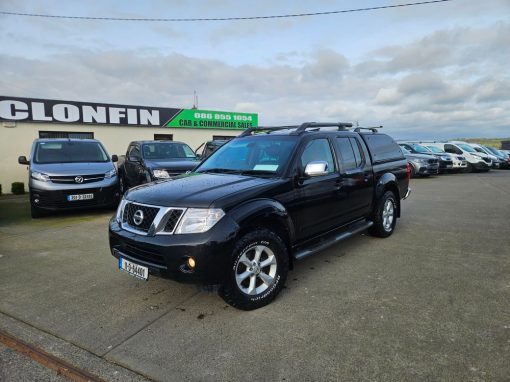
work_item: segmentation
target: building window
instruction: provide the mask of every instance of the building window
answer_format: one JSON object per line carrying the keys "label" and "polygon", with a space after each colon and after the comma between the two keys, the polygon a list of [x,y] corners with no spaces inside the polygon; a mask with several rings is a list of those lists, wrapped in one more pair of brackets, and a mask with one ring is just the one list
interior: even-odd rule
{"label": "building window", "polygon": [[213,135],[213,140],[230,140],[236,137],[233,136],[225,136],[217,135]]}
{"label": "building window", "polygon": [[154,140],[162,141],[163,140],[167,140],[172,141],[173,139],[173,134],[154,134]]}
{"label": "building window", "polygon": [[93,139],[94,137],[94,133],[92,132],[75,132],[53,131],[39,131],[39,138],[62,138],[85,139]]}

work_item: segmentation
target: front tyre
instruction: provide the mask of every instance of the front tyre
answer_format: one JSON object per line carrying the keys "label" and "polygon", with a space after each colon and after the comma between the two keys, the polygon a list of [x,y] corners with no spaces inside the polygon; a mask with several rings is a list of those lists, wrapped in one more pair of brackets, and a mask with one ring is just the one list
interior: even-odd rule
{"label": "front tyre", "polygon": [[275,233],[265,229],[259,229],[243,236],[236,242],[232,256],[231,266],[225,283],[220,290],[221,297],[232,306],[244,310],[253,310],[269,304],[278,294],[284,286],[288,274],[289,262],[287,249],[282,239]]}
{"label": "front tyre", "polygon": [[41,209],[31,204],[30,209],[32,219],[37,219],[45,216],[46,215],[45,211],[41,210]]}
{"label": "front tyre", "polygon": [[382,197],[377,202],[373,216],[373,221],[374,225],[370,228],[370,233],[374,236],[384,238],[390,236],[395,229],[397,217],[397,202],[394,193],[390,191],[386,191]]}

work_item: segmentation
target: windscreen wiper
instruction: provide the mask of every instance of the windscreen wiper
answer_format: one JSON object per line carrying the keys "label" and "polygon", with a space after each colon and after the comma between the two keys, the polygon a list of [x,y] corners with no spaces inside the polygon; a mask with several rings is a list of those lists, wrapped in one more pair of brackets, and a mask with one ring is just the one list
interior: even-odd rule
{"label": "windscreen wiper", "polygon": [[242,172],[239,170],[232,169],[218,168],[213,168],[211,169],[207,169],[200,172],[209,173],[223,173],[234,174],[238,174]]}
{"label": "windscreen wiper", "polygon": [[275,173],[274,171],[266,170],[257,170],[251,169],[253,170],[247,170],[241,171],[241,174],[244,175],[275,175]]}

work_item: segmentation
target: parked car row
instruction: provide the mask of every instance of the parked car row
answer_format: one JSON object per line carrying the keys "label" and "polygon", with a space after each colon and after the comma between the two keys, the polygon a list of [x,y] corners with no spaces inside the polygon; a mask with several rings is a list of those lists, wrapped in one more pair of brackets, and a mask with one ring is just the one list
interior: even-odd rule
{"label": "parked car row", "polygon": [[460,141],[397,141],[411,166],[411,176],[428,176],[442,173],[463,171],[464,172],[488,171],[492,168],[510,169],[510,154],[502,150],[498,150],[492,147]]}

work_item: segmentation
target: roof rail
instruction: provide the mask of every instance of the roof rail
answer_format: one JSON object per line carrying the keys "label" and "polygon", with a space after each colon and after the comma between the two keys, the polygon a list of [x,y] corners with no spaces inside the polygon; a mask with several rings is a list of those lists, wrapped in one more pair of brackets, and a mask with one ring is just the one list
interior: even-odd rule
{"label": "roof rail", "polygon": [[272,127],[253,127],[246,130],[238,136],[240,137],[249,136],[256,132],[268,132],[280,130],[291,129],[297,129],[290,134],[297,135],[301,134],[307,130],[305,129],[314,128],[319,129],[323,127],[337,127],[339,131],[347,131],[351,126],[352,128],[352,123],[340,122],[306,122],[299,125],[295,125]]}
{"label": "roof rail", "polygon": [[252,133],[257,132],[262,132],[266,131],[268,132],[287,129],[297,128],[297,126],[286,126],[268,127],[258,126],[260,127],[255,127],[249,128],[241,133],[238,137],[242,137],[252,135]]}
{"label": "roof rail", "polygon": [[338,127],[338,131],[347,131],[348,129],[349,128],[353,126],[352,123],[342,122],[306,122],[302,124],[301,124],[293,134],[296,135],[300,134],[306,131],[306,129],[311,128],[315,128],[319,129],[322,127]]}
{"label": "roof rail", "polygon": [[373,133],[377,133],[378,131],[378,129],[383,128],[382,124],[381,126],[371,127],[358,127],[353,130],[356,132],[361,132],[361,130],[369,130],[373,132]]}

